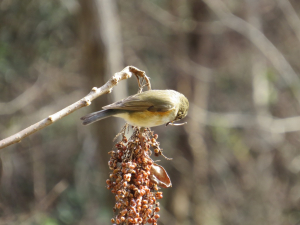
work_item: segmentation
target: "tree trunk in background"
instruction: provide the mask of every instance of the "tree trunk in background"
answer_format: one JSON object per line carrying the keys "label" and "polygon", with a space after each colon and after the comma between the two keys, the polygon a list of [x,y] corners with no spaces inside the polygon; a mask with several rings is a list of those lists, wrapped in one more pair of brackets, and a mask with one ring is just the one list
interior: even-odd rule
{"label": "tree trunk in background", "polygon": [[[120,24],[119,13],[117,7],[116,1],[112,0],[96,0],[98,8],[99,14],[100,32],[103,42],[105,46],[105,50],[107,58],[107,68],[105,76],[106,80],[110,79],[113,74],[120,71],[124,68],[124,64],[121,33]],[[126,81],[121,82],[115,87],[113,92],[111,93],[113,97],[113,102],[124,98],[128,95]],[[117,124],[121,127],[125,123],[119,119],[121,122]]]}
{"label": "tree trunk in background", "polygon": [[[194,162],[188,173],[192,175],[193,179],[189,181],[185,181],[185,176],[181,177],[181,182],[178,182],[178,187],[175,191],[174,197],[173,212],[176,218],[177,224],[207,224],[205,214],[211,207],[204,204],[207,200],[207,187],[206,183],[207,171],[207,152],[205,143],[203,139],[204,128],[190,119],[184,127],[187,134],[187,142],[190,147],[191,152],[191,156],[185,156]],[[178,73],[177,79],[176,90],[185,94],[189,100],[191,102],[205,110],[207,107],[207,101],[209,89],[209,83],[196,78],[191,75],[196,74],[203,75],[204,71],[200,70],[201,66],[206,63],[203,59],[207,58],[210,49],[209,45],[210,41],[208,36],[196,32],[198,27],[190,32],[179,31],[171,41],[170,45],[172,49],[172,60],[175,65],[181,65],[181,68],[175,68],[174,74]],[[195,21],[200,22],[207,20],[208,14],[206,5],[202,2],[198,1],[184,2],[190,11],[191,19]],[[171,7],[172,14],[179,18],[186,18],[186,15],[181,14],[185,12],[180,12],[178,7],[179,3],[173,0]],[[184,64],[191,74],[187,74],[186,71],[181,72]],[[199,67],[193,68],[197,63]]]}
{"label": "tree trunk in background", "polygon": [[[213,202],[207,206],[209,195],[207,182],[208,164],[207,148],[204,139],[204,128],[201,124],[191,121],[186,128],[188,139],[192,151],[194,164],[193,167],[193,180],[191,183],[192,187],[191,192],[191,202],[192,224],[209,224],[212,219],[206,216],[210,214],[218,220],[217,216],[218,212],[211,211],[216,207],[212,207]],[[211,36],[206,34],[203,26],[201,32],[191,32],[188,36],[188,40],[187,42],[190,60],[197,64],[211,67],[212,58],[210,57],[211,53],[211,44],[212,46]],[[191,77],[193,85],[193,92],[190,98],[193,103],[204,110],[207,110],[207,103],[209,95],[209,83],[198,79],[194,77]],[[192,18],[192,20],[198,22],[198,27],[201,21],[202,22],[208,21],[209,13],[206,5],[201,1],[194,0],[190,2],[190,7]],[[198,70],[198,73],[203,75],[203,71]],[[211,61],[205,61],[205,59],[211,59]]]}
{"label": "tree trunk in background", "polygon": [[[81,0],[80,2],[82,11],[80,17],[81,27],[80,31],[82,44],[82,61],[85,75],[89,77],[86,90],[90,90],[94,86],[100,87],[114,74],[108,74],[108,66],[110,72],[118,66],[112,66],[107,61],[106,49],[107,45],[104,41],[101,34],[101,16],[99,16],[99,2],[92,0]],[[95,192],[107,193],[108,191],[105,187],[105,181],[108,175],[108,168],[107,163],[109,159],[107,152],[113,148],[113,143],[112,141],[118,132],[114,118],[110,118],[94,124],[89,127],[83,127],[87,132],[85,143],[83,147],[83,161],[88,161],[93,163],[89,166],[99,167],[99,174],[96,174],[96,177],[91,178],[94,183],[89,187],[87,183],[83,188],[88,195],[90,195],[90,202],[92,202],[88,207],[86,211],[91,211],[91,214],[86,216],[95,218],[95,215],[92,215],[93,211],[92,209],[95,204],[102,208],[112,208],[114,203],[113,196],[111,195],[102,195],[101,199],[94,199],[90,189],[96,188]],[[114,100],[112,95],[102,95],[100,98],[93,102],[91,111],[97,111]],[[83,173],[80,171],[82,175],[77,179],[79,180],[78,185],[80,186],[86,179],[89,170],[86,168],[87,172]],[[93,131],[92,135],[87,134],[89,129]],[[103,202],[107,202],[104,205]]]}

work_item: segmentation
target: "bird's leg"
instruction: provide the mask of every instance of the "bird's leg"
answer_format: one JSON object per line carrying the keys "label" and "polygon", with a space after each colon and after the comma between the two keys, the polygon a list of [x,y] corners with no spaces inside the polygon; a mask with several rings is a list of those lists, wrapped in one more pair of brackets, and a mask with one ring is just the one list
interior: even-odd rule
{"label": "bird's leg", "polygon": [[121,130],[115,137],[113,140],[113,142],[121,135],[125,136],[126,130],[128,127],[128,123],[125,123],[125,124]]}
{"label": "bird's leg", "polygon": [[140,133],[139,131],[139,137],[141,144],[142,149],[145,150],[145,145],[144,141],[143,132],[145,131],[145,127],[140,127],[139,129]]}

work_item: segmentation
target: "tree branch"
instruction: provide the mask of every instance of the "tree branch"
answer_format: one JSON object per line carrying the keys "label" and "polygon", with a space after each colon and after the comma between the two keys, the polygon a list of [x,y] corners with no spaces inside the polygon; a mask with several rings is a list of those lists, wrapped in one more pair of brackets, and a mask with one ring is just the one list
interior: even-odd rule
{"label": "tree branch", "polygon": [[111,93],[114,86],[115,86],[122,80],[130,78],[133,75],[137,76],[138,82],[141,78],[146,81],[146,85],[150,91],[151,87],[150,82],[145,72],[135,67],[131,66],[126,66],[121,72],[115,73],[113,77],[105,84],[101,88],[94,87],[89,94],[84,97],[78,101],[57,112],[38,122],[11,136],[4,139],[0,141],[0,149],[4,148],[15,143],[19,142],[24,138],[44,128],[62,118],[83,107],[89,106],[93,100],[100,96],[104,94]]}
{"label": "tree branch", "polygon": [[[235,31],[239,33],[250,40],[265,56],[273,65],[278,72],[289,87],[300,87],[300,79],[297,74],[293,68],[284,56],[268,38],[258,29],[244,20],[234,15],[230,11],[222,1],[218,0],[203,0],[208,6],[219,18],[221,23]],[[299,88],[291,88],[291,90],[299,104],[300,102],[300,92]],[[252,34],[250,38],[249,36],[250,32]]]}
{"label": "tree branch", "polygon": [[195,121],[200,123],[206,126],[212,126],[228,128],[251,128],[251,127],[263,130],[270,133],[275,134],[284,134],[290,132],[299,132],[300,130],[299,123],[300,125],[300,116],[281,118],[274,117],[267,115],[268,116],[242,113],[228,112],[222,113],[206,111],[197,106],[193,104],[190,104],[190,108],[189,113],[190,117]]}

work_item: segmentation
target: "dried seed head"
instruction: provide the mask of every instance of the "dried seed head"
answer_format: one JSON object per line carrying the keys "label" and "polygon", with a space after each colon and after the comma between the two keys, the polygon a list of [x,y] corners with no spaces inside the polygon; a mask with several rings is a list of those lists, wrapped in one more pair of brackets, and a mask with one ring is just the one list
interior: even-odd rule
{"label": "dried seed head", "polygon": [[107,187],[115,196],[116,202],[114,210],[117,215],[111,221],[112,223],[119,224],[145,224],[148,222],[152,224],[157,224],[157,220],[160,216],[156,213],[160,211],[157,200],[162,198],[162,192],[156,192],[159,188],[156,186],[166,187],[170,186],[170,180],[165,170],[160,166],[154,163],[150,157],[151,153],[150,146],[154,149],[155,154],[161,154],[161,150],[157,141],[158,135],[152,133],[148,127],[141,134],[139,128],[134,128],[133,134],[128,141],[123,134],[123,139],[115,145],[116,150],[110,152],[110,158],[108,165],[112,172],[106,181]]}

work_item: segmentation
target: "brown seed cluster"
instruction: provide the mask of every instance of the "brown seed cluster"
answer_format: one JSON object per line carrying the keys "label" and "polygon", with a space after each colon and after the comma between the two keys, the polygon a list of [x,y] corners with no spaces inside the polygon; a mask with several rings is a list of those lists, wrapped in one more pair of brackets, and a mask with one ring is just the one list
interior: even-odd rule
{"label": "brown seed cluster", "polygon": [[148,127],[142,132],[137,128],[133,128],[134,132],[128,141],[124,134],[122,140],[116,144],[116,149],[108,153],[112,156],[111,157],[108,164],[111,171],[110,178],[106,180],[107,186],[115,196],[116,202],[114,209],[116,216],[110,220],[115,224],[144,224],[149,223],[155,225],[157,224],[157,219],[161,216],[157,213],[160,211],[159,203],[157,200],[163,197],[162,192],[160,192],[156,182],[152,178],[151,169],[154,164],[152,159],[150,157],[151,153],[150,146],[154,149],[159,149],[159,144],[156,140],[158,136],[153,134]]}

